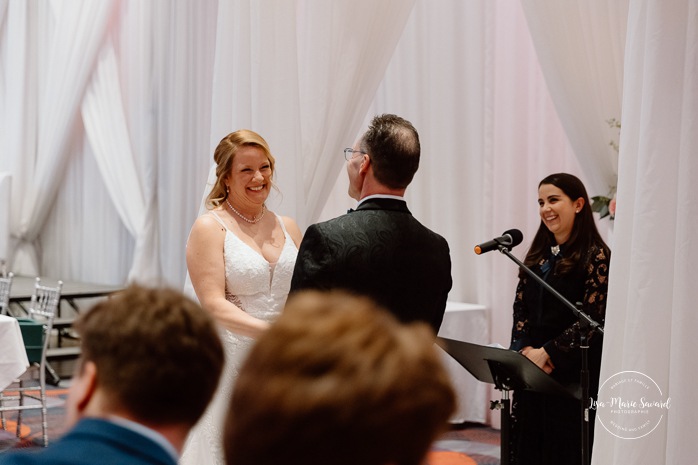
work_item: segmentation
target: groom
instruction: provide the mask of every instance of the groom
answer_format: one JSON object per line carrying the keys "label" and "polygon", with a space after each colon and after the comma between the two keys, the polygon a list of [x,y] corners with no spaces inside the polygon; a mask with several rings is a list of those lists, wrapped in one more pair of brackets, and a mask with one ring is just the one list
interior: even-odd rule
{"label": "groom", "polygon": [[352,149],[344,149],[349,179],[349,195],[359,201],[356,210],[327,222],[311,225],[306,232],[300,247],[291,284],[291,292],[307,288],[325,290],[339,288],[369,296],[388,309],[402,322],[425,321],[437,334],[443,318],[447,297],[452,285],[449,248],[445,239],[424,226],[412,216],[406,205],[404,194],[419,166],[420,146],[418,133],[411,123],[395,115],[386,114],[375,117],[366,132]]}

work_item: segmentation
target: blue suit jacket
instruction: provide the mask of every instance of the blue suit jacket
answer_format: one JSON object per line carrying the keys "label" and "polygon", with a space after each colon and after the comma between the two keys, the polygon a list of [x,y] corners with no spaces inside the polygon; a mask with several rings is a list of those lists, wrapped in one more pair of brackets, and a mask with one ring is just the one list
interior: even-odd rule
{"label": "blue suit jacket", "polygon": [[448,293],[452,286],[450,253],[448,244],[444,238],[424,226],[412,216],[404,201],[394,199],[374,198],[363,201],[355,211],[326,222],[315,224],[307,229],[300,247],[291,284],[291,292],[306,289],[318,289],[323,290],[341,288],[371,297],[389,310],[403,322],[422,321],[431,325],[435,333],[439,330],[445,310]]}
{"label": "blue suit jacket", "polygon": [[35,449],[7,452],[0,454],[0,465],[126,465],[176,465],[176,462],[170,454],[158,444],[150,439],[131,430],[105,420],[89,418],[82,420],[62,438],[47,448]]}

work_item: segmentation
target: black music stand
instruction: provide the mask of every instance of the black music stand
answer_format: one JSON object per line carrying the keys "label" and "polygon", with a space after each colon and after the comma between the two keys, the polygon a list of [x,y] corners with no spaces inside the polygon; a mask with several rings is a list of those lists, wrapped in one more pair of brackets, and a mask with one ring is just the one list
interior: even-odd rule
{"label": "black music stand", "polygon": [[525,356],[515,351],[496,347],[486,346],[445,338],[437,337],[437,343],[479,381],[495,385],[496,389],[502,391],[502,401],[492,401],[489,409],[499,409],[501,417],[501,430],[500,461],[502,465],[510,463],[509,439],[511,409],[509,395],[509,390],[528,390],[548,394],[580,399],[579,389],[571,389],[564,386],[551,377]]}

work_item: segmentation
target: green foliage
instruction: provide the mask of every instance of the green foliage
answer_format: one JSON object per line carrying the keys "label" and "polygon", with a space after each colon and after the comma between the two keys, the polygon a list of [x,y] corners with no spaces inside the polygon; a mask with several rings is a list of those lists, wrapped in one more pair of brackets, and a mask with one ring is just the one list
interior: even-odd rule
{"label": "green foliage", "polygon": [[593,212],[598,212],[601,218],[603,218],[610,215],[609,206],[612,199],[606,196],[595,196],[591,198],[591,208]]}
{"label": "green foliage", "polygon": [[[607,196],[595,196],[591,197],[591,210],[600,214],[600,218],[604,218],[609,215],[611,220],[613,220],[615,216],[611,214],[610,205],[615,196],[616,186],[611,186]],[[612,118],[605,121],[611,129],[617,129],[620,133],[621,125],[620,121],[615,118]],[[617,154],[619,151],[619,147],[617,139],[611,139],[609,144]]]}

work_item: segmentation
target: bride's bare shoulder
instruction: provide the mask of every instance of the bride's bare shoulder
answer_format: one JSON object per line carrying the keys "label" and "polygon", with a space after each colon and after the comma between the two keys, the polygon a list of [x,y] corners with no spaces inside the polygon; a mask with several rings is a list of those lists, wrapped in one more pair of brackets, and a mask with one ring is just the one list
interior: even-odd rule
{"label": "bride's bare shoulder", "polygon": [[224,223],[225,219],[225,214],[215,210],[211,210],[203,214],[196,219],[192,227],[192,233],[208,234],[226,230]]}

